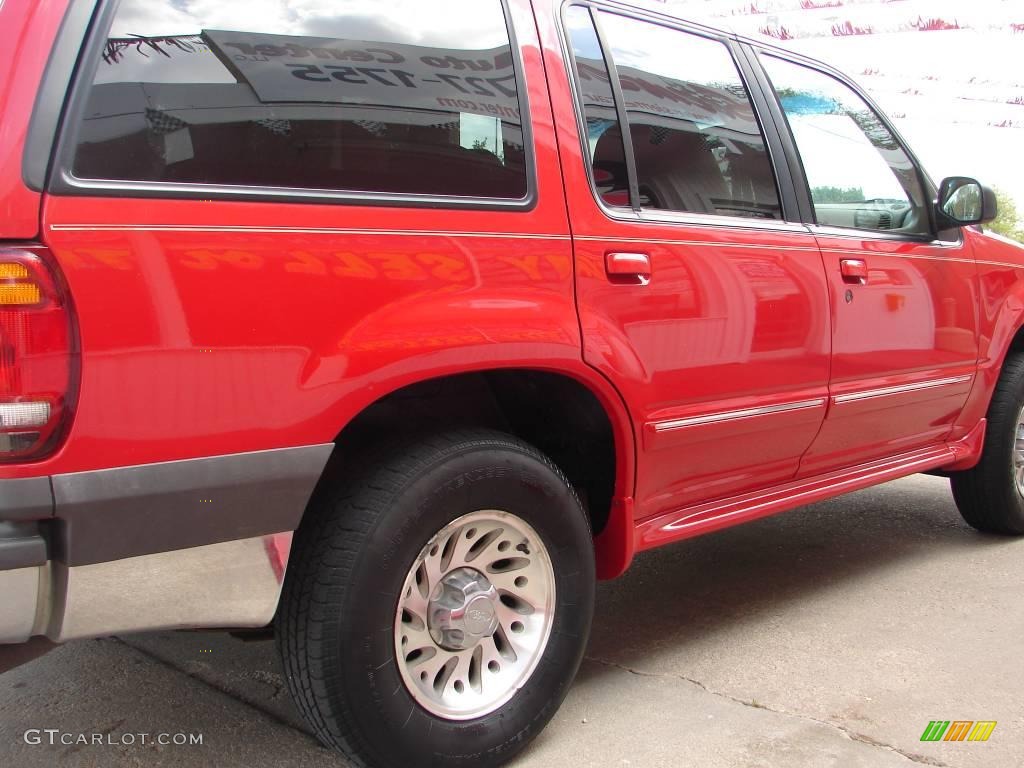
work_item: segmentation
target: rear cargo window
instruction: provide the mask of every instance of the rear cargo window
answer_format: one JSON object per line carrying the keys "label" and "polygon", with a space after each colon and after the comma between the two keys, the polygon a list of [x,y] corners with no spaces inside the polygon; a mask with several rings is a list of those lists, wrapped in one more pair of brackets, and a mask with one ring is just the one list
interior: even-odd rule
{"label": "rear cargo window", "polygon": [[512,48],[501,0],[392,0],[387,3],[353,0],[270,2],[223,0],[217,3],[123,0],[115,14],[76,135],[72,174],[81,179],[517,199],[527,194],[527,162]]}

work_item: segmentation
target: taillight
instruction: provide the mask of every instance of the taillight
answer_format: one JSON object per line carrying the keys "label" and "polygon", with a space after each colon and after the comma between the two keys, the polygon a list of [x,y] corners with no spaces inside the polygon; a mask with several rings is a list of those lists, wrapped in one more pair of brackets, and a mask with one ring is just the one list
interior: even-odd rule
{"label": "taillight", "polygon": [[0,462],[39,458],[55,445],[69,412],[72,383],[77,357],[73,333],[71,311],[65,289],[48,262],[52,260],[42,247],[16,248],[0,246]]}

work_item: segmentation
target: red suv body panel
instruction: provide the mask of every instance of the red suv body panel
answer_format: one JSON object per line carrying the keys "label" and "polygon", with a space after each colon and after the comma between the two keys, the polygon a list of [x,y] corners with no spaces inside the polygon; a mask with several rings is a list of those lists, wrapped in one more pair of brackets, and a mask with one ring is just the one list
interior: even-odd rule
{"label": "red suv body panel", "polygon": [[35,237],[39,230],[41,194],[27,187],[20,172],[26,137],[41,78],[67,5],[67,0],[49,0],[36,2],[12,0],[3,4],[0,28],[0,157],[0,211],[0,239],[25,239]]}
{"label": "red suv body panel", "polygon": [[[50,196],[45,204],[43,239],[55,255],[77,300],[83,372],[79,410],[65,444],[55,456],[33,466],[0,468],[8,476],[66,472],[331,441],[360,410],[390,392],[415,382],[465,371],[513,367],[560,371],[586,383],[612,409],[621,407],[608,384],[582,361],[572,286],[572,251],[550,107],[536,40],[529,37],[532,22],[517,29],[527,73],[537,171],[537,205],[525,212],[368,207],[213,200],[153,200]],[[515,9],[522,17],[530,7],[518,2]],[[623,442],[621,456],[633,453]]]}
{"label": "red suv body panel", "polygon": [[[802,464],[801,475],[811,476],[926,446],[947,438],[973,386],[978,354],[977,267],[970,241],[919,243],[881,240],[831,232],[817,234],[829,281],[832,335],[829,417]],[[843,259],[864,260],[868,270],[865,285],[852,285],[841,273],[840,264]],[[904,391],[893,395],[892,389],[903,387]]]}
{"label": "red suv body panel", "polygon": [[[1004,362],[1010,349],[1024,343],[1024,251],[1019,244],[996,235],[969,227],[963,231],[976,256],[977,276],[972,288],[977,298],[979,334],[978,366],[975,382],[949,436],[950,441],[961,439],[985,416]],[[969,468],[958,464],[955,469]]]}
{"label": "red suv body panel", "polygon": [[[413,384],[456,374],[507,369],[555,372],[590,389],[606,413],[614,440],[615,478],[610,517],[595,542],[602,577],[622,573],[634,552],[917,471],[969,467],[979,454],[986,410],[1004,358],[1024,324],[1024,259],[1021,248],[967,228],[959,242],[913,242],[825,231],[798,214],[753,225],[729,218],[655,217],[607,209],[594,198],[557,1],[509,2],[525,77],[535,166],[534,204],[516,209],[208,199],[34,192],[18,174],[36,92],[67,3],[6,0],[0,36],[0,241],[39,240],[51,250],[73,299],[81,349],[77,410],[61,447],[40,461],[0,465],[0,482],[48,480],[16,486],[35,501],[17,506],[20,518],[50,522],[66,542],[74,529],[94,543],[88,515],[111,499],[106,472],[142,472],[147,481],[173,476],[147,503],[172,509],[177,478],[192,475],[193,461],[314,447],[289,477],[292,513],[245,528],[247,537],[290,533],[339,433],[376,401]],[[608,258],[617,253],[647,257],[648,274],[608,274]],[[105,551],[68,550],[68,565],[100,562]],[[250,503],[263,486],[250,477],[236,504]],[[117,519],[144,528],[124,504]],[[843,274],[842,260],[866,261],[866,279],[855,264]],[[231,532],[217,527],[209,541],[222,544]],[[204,470],[202,488],[217,487],[212,470]]]}

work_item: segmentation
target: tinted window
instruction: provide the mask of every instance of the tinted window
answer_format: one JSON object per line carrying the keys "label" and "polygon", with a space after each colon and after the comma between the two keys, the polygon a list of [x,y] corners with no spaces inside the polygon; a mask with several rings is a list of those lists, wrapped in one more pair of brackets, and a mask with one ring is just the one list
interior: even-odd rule
{"label": "tinted window", "polygon": [[599,17],[621,83],[636,162],[641,203],[645,207],[700,213],[763,218],[780,218],[780,206],[772,168],[754,111],[734,61],[725,45],[719,42],[658,25],[602,12]]}
{"label": "tinted window", "polygon": [[772,57],[764,57],[763,61],[795,138],[807,178],[818,224],[872,230],[895,230],[915,234],[929,232],[921,183],[914,164],[879,117],[859,95],[845,84],[821,72]]}
{"label": "tinted window", "polygon": [[526,194],[526,161],[509,37],[500,0],[395,0],[385,3],[350,0],[187,3],[147,0],[122,0],[90,90],[74,156],[72,173],[79,178],[518,198]]}
{"label": "tinted window", "polygon": [[577,77],[578,97],[583,108],[587,135],[587,144],[592,175],[598,193],[607,204],[617,206],[629,206],[629,188],[623,141],[620,129],[607,67],[590,13],[585,7],[573,6],[566,11],[566,24],[573,50]]}

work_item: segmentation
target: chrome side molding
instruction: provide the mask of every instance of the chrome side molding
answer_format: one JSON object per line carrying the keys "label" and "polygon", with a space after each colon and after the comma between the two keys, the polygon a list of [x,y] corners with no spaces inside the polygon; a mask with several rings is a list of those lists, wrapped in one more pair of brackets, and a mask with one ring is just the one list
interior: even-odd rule
{"label": "chrome side molding", "polygon": [[769,406],[733,410],[683,418],[648,422],[648,426],[658,433],[703,426],[730,421],[822,407],[829,404],[840,405],[871,399],[897,395],[965,383],[973,380],[974,374],[966,374],[957,376],[935,379],[873,389],[833,396],[829,398],[817,398]]}
{"label": "chrome side molding", "polygon": [[833,403],[837,405],[864,400],[897,395],[969,382],[975,377],[971,374],[960,375],[960,376],[922,381],[903,385],[893,386],[839,395],[832,398]]}
{"label": "chrome side molding", "polygon": [[729,421],[821,407],[825,406],[827,401],[824,397],[796,402],[769,406],[729,411],[700,416],[654,422],[649,423],[657,433]]}

